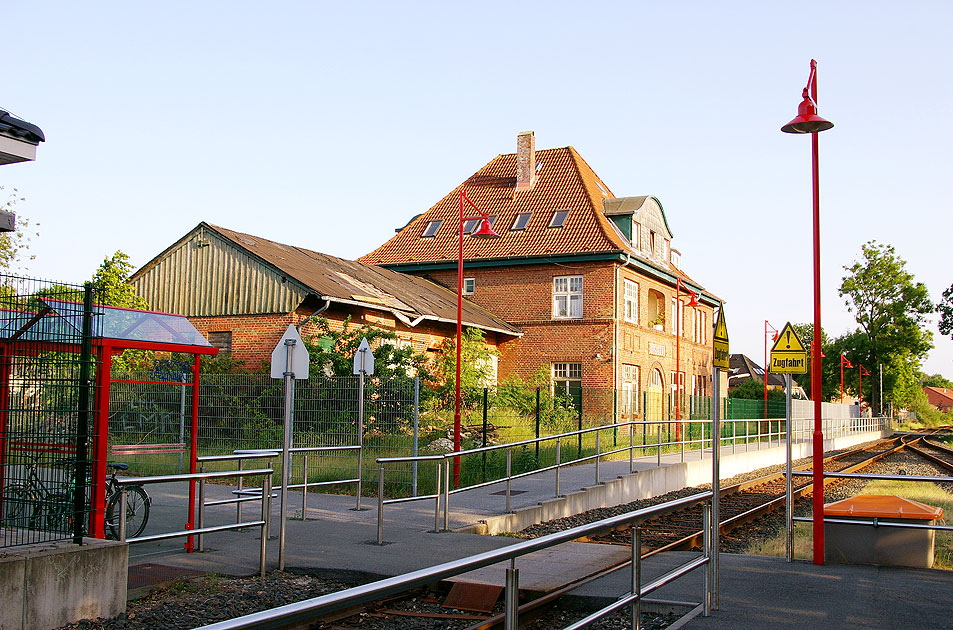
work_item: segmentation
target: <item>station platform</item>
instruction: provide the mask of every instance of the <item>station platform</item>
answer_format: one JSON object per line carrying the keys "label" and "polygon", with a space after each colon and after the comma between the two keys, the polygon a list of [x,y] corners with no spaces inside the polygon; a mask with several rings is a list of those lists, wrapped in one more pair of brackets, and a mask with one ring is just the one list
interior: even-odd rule
{"label": "station platform", "polygon": [[[709,618],[697,617],[690,622],[691,628],[767,628],[811,624],[823,628],[859,623],[878,628],[953,627],[953,616],[949,615],[948,593],[953,592],[953,572],[836,565],[816,566],[803,562],[788,563],[779,558],[721,554],[720,606]],[[306,520],[301,519],[301,492],[289,492],[286,544],[286,567],[338,576],[389,577],[517,543],[513,537],[434,531],[434,500],[398,504],[385,507],[384,545],[377,545],[377,501],[366,497],[359,512],[355,511],[355,497],[309,493]],[[206,535],[203,553],[183,553],[183,539],[130,546],[130,594],[178,574],[212,573],[241,576],[257,573],[259,540],[257,529]],[[578,566],[578,577],[610,558],[624,559],[629,548],[572,543],[519,559],[520,587],[544,592],[566,576],[565,566]],[[451,499],[450,528],[459,529],[502,513],[505,499],[502,484],[456,494]],[[151,486],[152,512],[146,534],[182,529],[187,487],[182,484]],[[555,481],[546,473],[512,482],[512,510],[529,508],[553,497]],[[684,602],[700,602],[703,574],[697,571],[653,594],[653,598]],[[614,598],[628,589],[628,570],[622,570],[578,590],[581,597]],[[568,494],[595,484],[594,465],[572,466],[561,471],[560,487]],[[644,581],[685,560],[682,551],[652,557],[643,563]],[[274,502],[267,560],[268,570],[277,568],[278,501]],[[207,526],[235,522],[235,506],[209,508],[206,518]],[[630,473],[627,460],[600,464],[600,475],[605,481]],[[475,582],[503,583],[503,570],[489,567],[468,578]],[[206,485],[207,501],[231,497],[232,486]],[[636,475],[658,467],[656,457],[636,459]],[[662,465],[675,469],[682,465],[680,453],[664,455]],[[246,520],[256,519],[257,503],[249,503],[244,507]],[[689,457],[702,459],[696,450]]]}

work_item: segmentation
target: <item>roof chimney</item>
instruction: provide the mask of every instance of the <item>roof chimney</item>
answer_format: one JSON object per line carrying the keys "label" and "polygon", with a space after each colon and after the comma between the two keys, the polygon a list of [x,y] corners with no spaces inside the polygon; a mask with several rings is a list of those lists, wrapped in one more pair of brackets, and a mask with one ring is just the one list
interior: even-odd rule
{"label": "roof chimney", "polygon": [[527,131],[518,134],[517,145],[517,177],[516,190],[530,190],[535,186],[536,178],[535,136],[533,131]]}

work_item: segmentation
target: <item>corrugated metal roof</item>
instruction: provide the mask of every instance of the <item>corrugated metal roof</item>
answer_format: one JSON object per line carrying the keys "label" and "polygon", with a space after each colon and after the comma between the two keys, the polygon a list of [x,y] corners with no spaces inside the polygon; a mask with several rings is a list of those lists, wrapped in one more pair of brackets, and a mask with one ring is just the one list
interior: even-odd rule
{"label": "corrugated metal roof", "polygon": [[[457,295],[454,291],[425,279],[276,242],[203,222],[188,234],[132,275],[130,280],[148,302],[153,295],[165,310],[184,311],[168,308],[168,301],[187,307],[190,315],[248,314],[270,312],[291,312],[310,294],[326,299],[392,312],[411,321],[421,318],[455,323]],[[471,302],[464,300],[463,318],[464,324],[515,336],[521,334],[519,329]]]}

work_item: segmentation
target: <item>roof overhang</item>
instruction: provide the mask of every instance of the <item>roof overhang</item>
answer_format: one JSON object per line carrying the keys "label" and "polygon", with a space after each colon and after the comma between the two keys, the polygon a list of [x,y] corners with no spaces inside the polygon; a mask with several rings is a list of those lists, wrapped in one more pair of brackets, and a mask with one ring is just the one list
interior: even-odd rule
{"label": "roof overhang", "polygon": [[0,165],[36,160],[36,148],[39,142],[45,141],[45,137],[41,129],[37,126],[17,118],[6,111],[0,109]]}
{"label": "roof overhang", "polygon": [[20,139],[0,134],[0,165],[3,165],[35,160],[37,145]]}

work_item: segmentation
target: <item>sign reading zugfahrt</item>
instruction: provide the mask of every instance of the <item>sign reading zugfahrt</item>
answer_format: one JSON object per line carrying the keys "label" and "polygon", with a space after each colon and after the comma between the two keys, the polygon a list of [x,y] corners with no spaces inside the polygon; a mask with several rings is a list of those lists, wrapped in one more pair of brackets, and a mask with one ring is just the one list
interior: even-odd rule
{"label": "sign reading zugfahrt", "polygon": [[716,321],[713,337],[713,364],[716,369],[729,370],[729,343],[727,330],[724,315],[724,308],[722,305],[719,309],[718,317]]}
{"label": "sign reading zugfahrt", "polygon": [[789,321],[781,330],[771,349],[771,360],[769,371],[775,373],[807,373],[807,349],[797,336]]}

